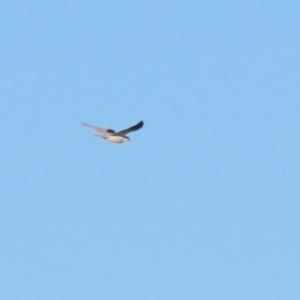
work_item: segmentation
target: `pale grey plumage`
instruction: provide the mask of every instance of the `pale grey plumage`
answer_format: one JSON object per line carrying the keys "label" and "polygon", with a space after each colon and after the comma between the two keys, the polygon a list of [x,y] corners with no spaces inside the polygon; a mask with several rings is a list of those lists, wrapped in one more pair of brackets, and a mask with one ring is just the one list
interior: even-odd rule
{"label": "pale grey plumage", "polygon": [[100,133],[101,137],[112,142],[117,143],[122,143],[126,142],[130,140],[129,137],[126,136],[126,134],[130,132],[135,131],[143,127],[143,121],[140,121],[139,123],[126,129],[116,132],[112,129],[111,129],[90,125],[86,123],[82,123],[82,125],[89,127],[95,130]]}

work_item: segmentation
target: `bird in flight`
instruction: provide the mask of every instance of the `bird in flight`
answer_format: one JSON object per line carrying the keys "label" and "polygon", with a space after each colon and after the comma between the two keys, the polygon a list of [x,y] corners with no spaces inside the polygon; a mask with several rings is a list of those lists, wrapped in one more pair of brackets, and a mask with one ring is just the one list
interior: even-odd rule
{"label": "bird in flight", "polygon": [[112,129],[104,128],[91,125],[90,125],[86,123],[82,123],[82,125],[89,127],[97,131],[97,132],[101,134],[96,136],[99,136],[111,142],[118,143],[122,143],[130,141],[130,139],[126,134],[130,132],[138,130],[143,127],[143,121],[140,121],[139,123],[133,126],[123,130],[116,132]]}

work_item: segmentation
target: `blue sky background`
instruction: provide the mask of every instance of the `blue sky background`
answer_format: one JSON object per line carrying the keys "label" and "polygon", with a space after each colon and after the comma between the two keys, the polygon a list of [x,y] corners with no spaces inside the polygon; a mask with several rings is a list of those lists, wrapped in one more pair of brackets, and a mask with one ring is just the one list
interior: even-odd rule
{"label": "blue sky background", "polygon": [[[221,299],[237,300],[246,299],[300,299],[300,221],[299,156],[300,64],[299,59],[300,1],[79,1],[55,0],[49,1],[4,1],[0,6],[0,87],[1,163],[2,177],[0,185],[0,298],[12,300],[107,299],[170,299],[174,300]],[[132,141],[125,144],[113,144],[92,136],[94,132],[80,125],[81,121],[120,130],[141,120],[146,123],[143,129],[130,135]]]}

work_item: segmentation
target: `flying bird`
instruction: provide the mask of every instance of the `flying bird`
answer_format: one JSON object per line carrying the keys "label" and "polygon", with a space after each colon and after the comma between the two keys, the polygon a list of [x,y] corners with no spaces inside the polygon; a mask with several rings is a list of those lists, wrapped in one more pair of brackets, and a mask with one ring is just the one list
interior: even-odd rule
{"label": "flying bird", "polygon": [[130,139],[126,134],[131,132],[134,131],[138,130],[143,127],[144,124],[143,121],[140,121],[139,123],[133,126],[123,130],[116,132],[112,129],[104,128],[91,125],[90,125],[86,123],[82,123],[82,125],[89,127],[97,131],[97,132],[101,134],[96,136],[100,136],[105,139],[111,142],[118,143],[122,143],[130,141]]}

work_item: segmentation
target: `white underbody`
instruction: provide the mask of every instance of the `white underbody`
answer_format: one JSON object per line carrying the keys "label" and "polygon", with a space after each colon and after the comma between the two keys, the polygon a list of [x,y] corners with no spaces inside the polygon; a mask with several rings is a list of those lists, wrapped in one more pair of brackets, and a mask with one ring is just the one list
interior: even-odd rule
{"label": "white underbody", "polygon": [[105,139],[112,142],[117,143],[121,143],[128,142],[129,140],[129,139],[123,136],[117,136],[111,135],[113,136],[104,137],[104,139]]}

